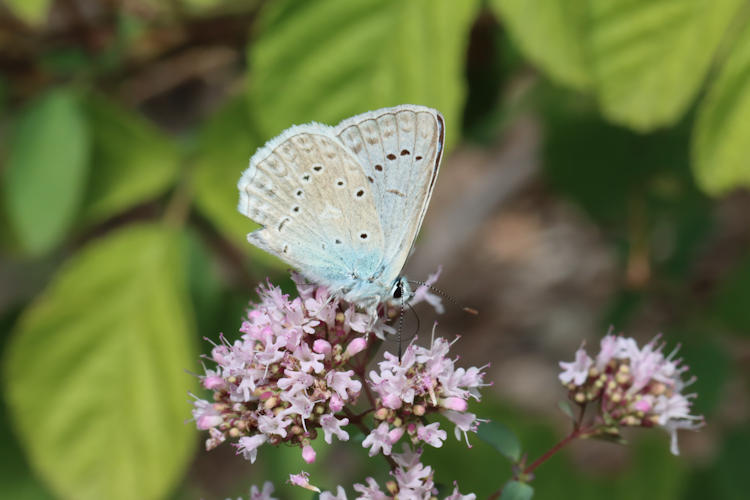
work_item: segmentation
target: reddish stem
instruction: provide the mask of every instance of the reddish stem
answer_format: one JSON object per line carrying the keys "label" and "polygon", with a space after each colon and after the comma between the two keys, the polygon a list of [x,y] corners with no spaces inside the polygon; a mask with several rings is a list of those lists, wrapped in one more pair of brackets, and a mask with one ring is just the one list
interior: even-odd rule
{"label": "reddish stem", "polygon": [[586,433],[589,429],[583,430],[579,428],[573,430],[570,434],[561,440],[522,471],[522,475],[530,475],[537,468],[546,461],[553,455],[569,443],[575,439]]}

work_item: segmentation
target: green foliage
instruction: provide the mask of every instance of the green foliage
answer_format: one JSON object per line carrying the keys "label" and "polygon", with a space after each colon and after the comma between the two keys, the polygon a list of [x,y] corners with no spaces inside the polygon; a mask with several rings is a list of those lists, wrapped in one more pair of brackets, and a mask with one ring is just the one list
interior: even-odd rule
{"label": "green foliage", "polygon": [[18,18],[30,25],[38,25],[43,23],[47,18],[49,9],[51,4],[51,0],[3,0],[3,4]]}
{"label": "green foliage", "polygon": [[92,172],[83,216],[87,222],[98,222],[161,194],[174,183],[179,172],[180,158],[176,145],[143,117],[101,96],[90,96],[86,101],[86,112],[90,121],[93,138]]}
{"label": "green foliage", "polygon": [[691,103],[706,75],[722,37],[741,4],[741,0],[575,0],[552,0],[529,2],[517,0],[493,0],[493,4],[508,25],[512,35],[527,56],[558,82],[581,89],[590,88],[596,96],[605,115],[612,121],[643,131],[674,123],[682,116]]}
{"label": "green foliage", "polygon": [[[478,6],[478,1],[420,0],[405,2],[398,0],[371,0],[356,2],[345,0],[329,0],[302,3],[292,0],[267,3],[259,22],[256,41],[250,46],[249,56],[251,72],[249,109],[264,137],[276,135],[291,124],[315,121],[333,124],[346,117],[372,109],[406,103],[422,104],[437,108],[443,113],[448,124],[458,124],[464,97],[463,68],[468,34]],[[453,144],[459,136],[457,129],[448,128],[448,144]]]}
{"label": "green foliage", "polygon": [[193,367],[197,358],[193,346],[191,315],[187,302],[179,236],[160,226],[135,226],[94,242],[71,259],[44,293],[25,312],[15,330],[5,360],[4,379],[12,417],[33,465],[57,493],[66,498],[93,499],[142,499],[163,497],[180,477],[192,454],[196,430],[183,422],[189,416],[186,393],[194,387],[192,377],[183,371]]}
{"label": "green foliage", "polygon": [[509,481],[503,488],[500,500],[529,500],[533,497],[534,489],[528,484],[516,481]]}
{"label": "green foliage", "polygon": [[7,167],[2,187],[8,215],[12,227],[23,249],[34,255],[46,253],[62,241],[71,225],[78,210],[88,174],[90,141],[89,130],[76,92],[69,88],[62,87],[51,91],[35,100],[26,108],[16,120],[10,141]]}
{"label": "green foliage", "polygon": [[586,59],[584,38],[588,0],[490,0],[491,5],[501,14],[505,26],[513,39],[530,60],[549,73],[551,77],[562,83],[578,89],[588,88],[591,84],[591,75]]}
{"label": "green foliage", "polygon": [[192,179],[192,187],[197,208],[229,239],[243,246],[248,245],[245,235],[259,226],[237,211],[239,196],[237,189],[237,182],[243,169],[247,167],[250,157],[262,143],[248,117],[246,100],[243,95],[230,100],[203,125],[198,140],[198,147]]}
{"label": "green foliage", "polygon": [[604,113],[609,119],[642,131],[674,123],[682,116],[691,103],[704,79],[718,45],[743,0],[591,0],[589,12],[588,54],[598,98]]}
{"label": "green foliage", "polygon": [[477,431],[478,437],[495,448],[501,454],[513,462],[518,462],[521,456],[521,445],[516,436],[507,426],[495,421],[482,423]]}
{"label": "green foliage", "polygon": [[715,83],[711,88],[707,97],[701,104],[696,122],[693,146],[693,164],[696,180],[703,190],[711,194],[721,194],[733,188],[741,186],[750,186],[750,114],[750,25],[748,25],[735,44]]}

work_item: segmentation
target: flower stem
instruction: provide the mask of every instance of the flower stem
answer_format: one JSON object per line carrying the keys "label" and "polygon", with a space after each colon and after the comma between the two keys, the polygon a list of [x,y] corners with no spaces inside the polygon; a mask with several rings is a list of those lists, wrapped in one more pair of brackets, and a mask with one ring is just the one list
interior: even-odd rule
{"label": "flower stem", "polygon": [[557,452],[569,443],[583,434],[589,429],[585,431],[579,428],[576,428],[568,435],[548,450],[528,466],[523,469],[521,475],[527,476],[533,473],[533,471],[550,458]]}

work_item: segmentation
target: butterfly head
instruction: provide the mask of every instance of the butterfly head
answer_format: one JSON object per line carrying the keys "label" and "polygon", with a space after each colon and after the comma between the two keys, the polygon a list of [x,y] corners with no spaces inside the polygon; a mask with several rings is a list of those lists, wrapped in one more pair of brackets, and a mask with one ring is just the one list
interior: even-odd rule
{"label": "butterfly head", "polygon": [[409,301],[413,297],[413,292],[407,280],[403,276],[399,276],[394,280],[393,285],[391,289],[390,296],[390,301],[397,303],[401,303]]}

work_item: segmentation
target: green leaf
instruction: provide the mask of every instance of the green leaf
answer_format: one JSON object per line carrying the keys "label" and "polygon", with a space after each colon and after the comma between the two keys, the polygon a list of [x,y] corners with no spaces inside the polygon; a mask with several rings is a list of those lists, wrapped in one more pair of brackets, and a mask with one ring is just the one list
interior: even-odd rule
{"label": "green leaf", "polygon": [[249,244],[246,235],[260,226],[237,211],[239,196],[237,184],[242,172],[247,168],[250,157],[261,144],[256,128],[248,116],[246,96],[240,96],[232,99],[207,121],[200,133],[194,171],[192,177],[192,188],[198,210],[211,221],[227,239],[252,256],[253,260],[263,266],[286,268],[286,264]]}
{"label": "green leaf", "polygon": [[496,421],[484,422],[479,426],[477,434],[480,439],[494,447],[497,451],[514,463],[518,462],[521,456],[521,445],[515,434],[506,426]]}
{"label": "green leaf", "polygon": [[528,484],[516,481],[508,481],[503,488],[500,500],[529,500],[533,497],[534,489]]}
{"label": "green leaf", "polygon": [[691,104],[702,84],[724,34],[742,4],[742,0],[493,0],[493,4],[500,13],[512,37],[527,56],[558,82],[580,89],[590,88],[608,119],[641,131],[645,131],[676,122]]}
{"label": "green leaf", "polygon": [[558,408],[567,416],[572,420],[575,421],[578,419],[576,417],[569,401],[567,400],[559,400],[558,403]]}
{"label": "green leaf", "polygon": [[88,127],[77,96],[72,89],[61,88],[52,91],[35,100],[21,113],[13,127],[9,147],[9,156],[3,184],[4,196],[10,223],[22,247],[31,254],[40,255],[52,249],[61,242],[74,219],[82,197],[88,172],[90,143]]}
{"label": "green leaf", "polygon": [[197,156],[192,177],[192,186],[197,207],[227,238],[243,246],[248,245],[246,235],[259,226],[237,211],[239,197],[237,183],[251,156],[262,143],[247,114],[247,104],[244,95],[230,100],[206,122],[199,135]]}
{"label": "green leaf", "polygon": [[592,0],[590,13],[589,56],[595,78],[598,97],[604,113],[609,119],[642,131],[673,123],[681,117],[696,95],[710,66],[719,43],[743,0],[736,0]]}
{"label": "green leaf", "polygon": [[3,3],[14,15],[29,25],[35,26],[40,25],[46,21],[51,3],[51,0],[4,0]]}
{"label": "green leaf", "polygon": [[736,41],[718,77],[711,87],[707,96],[700,105],[695,125],[692,153],[692,165],[697,183],[706,193],[718,195],[737,187],[750,186],[750,112],[750,24]]}
{"label": "green leaf", "polygon": [[585,58],[586,38],[585,26],[588,0],[491,0],[490,5],[497,10],[511,38],[531,61],[542,68],[552,78],[566,85],[580,89],[588,88],[591,84],[591,74]]}
{"label": "green leaf", "polygon": [[180,160],[177,146],[152,124],[138,114],[100,96],[93,96],[87,99],[86,108],[92,126],[93,140],[93,167],[84,213],[86,221],[90,223],[97,222],[126,210],[131,207],[160,195],[174,183],[179,172]]}
{"label": "green leaf", "polygon": [[23,445],[34,468],[60,497],[83,499],[152,499],[164,497],[180,478],[191,458],[196,435],[194,426],[184,423],[190,412],[185,394],[196,386],[185,370],[194,368],[197,357],[193,349],[193,328],[186,290],[179,235],[159,226],[141,226],[128,228],[91,244],[73,257],[18,322],[4,360],[4,378],[9,408]]}
{"label": "green leaf", "polygon": [[264,138],[274,136],[295,123],[314,121],[333,124],[346,117],[381,107],[409,103],[431,106],[440,110],[446,118],[449,145],[457,139],[465,91],[464,64],[469,32],[478,7],[477,0],[457,2],[450,0],[371,0],[352,2],[348,0],[326,0],[302,3],[292,0],[267,3],[261,15],[257,40],[250,47],[250,109]]}

